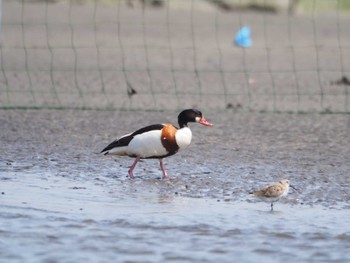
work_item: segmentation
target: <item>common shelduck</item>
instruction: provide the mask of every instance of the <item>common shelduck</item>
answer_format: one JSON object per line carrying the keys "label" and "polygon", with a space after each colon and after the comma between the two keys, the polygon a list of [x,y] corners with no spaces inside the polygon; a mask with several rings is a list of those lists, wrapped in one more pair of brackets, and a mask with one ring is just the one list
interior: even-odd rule
{"label": "common shelduck", "polygon": [[273,211],[273,203],[277,201],[282,197],[283,197],[287,195],[289,191],[289,187],[294,188],[292,189],[297,190],[290,184],[290,180],[284,179],[276,183],[271,184],[259,190],[254,191],[250,193],[256,196],[265,201],[271,202],[271,211]]}
{"label": "common shelduck", "polygon": [[190,145],[192,137],[192,132],[188,126],[188,122],[196,122],[206,126],[211,126],[214,124],[207,122],[200,111],[193,109],[188,109],[181,112],[178,116],[179,129],[171,124],[156,124],[144,127],[133,132],[125,135],[114,141],[100,152],[106,155],[110,154],[114,155],[134,157],[135,159],[128,172],[130,178],[134,178],[133,171],[136,165],[140,159],[153,158],[158,158],[160,161],[160,165],[163,175],[163,179],[168,177],[167,173],[164,167],[162,159],[169,156],[173,155],[179,151],[184,149]]}

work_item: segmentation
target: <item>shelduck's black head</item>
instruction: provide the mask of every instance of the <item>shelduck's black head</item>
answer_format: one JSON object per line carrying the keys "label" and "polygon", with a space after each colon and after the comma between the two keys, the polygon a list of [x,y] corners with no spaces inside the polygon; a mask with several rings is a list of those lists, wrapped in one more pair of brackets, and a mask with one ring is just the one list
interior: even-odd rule
{"label": "shelduck's black head", "polygon": [[200,111],[195,109],[188,109],[181,112],[178,117],[178,121],[180,128],[186,127],[189,121],[190,122],[196,122],[206,126],[212,126],[214,125],[208,122],[207,122]]}

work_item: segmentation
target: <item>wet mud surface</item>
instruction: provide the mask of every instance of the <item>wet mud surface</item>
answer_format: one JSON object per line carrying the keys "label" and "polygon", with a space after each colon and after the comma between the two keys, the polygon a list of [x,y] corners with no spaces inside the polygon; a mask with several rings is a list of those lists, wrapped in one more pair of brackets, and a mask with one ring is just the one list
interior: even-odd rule
{"label": "wet mud surface", "polygon": [[[350,240],[350,221],[349,217],[350,199],[350,115],[304,115],[219,112],[213,113],[202,110],[207,120],[216,125],[210,128],[192,123],[193,141],[188,149],[164,160],[165,166],[172,180],[162,180],[158,160],[144,160],[133,170],[136,177],[133,181],[127,177],[127,171],[133,160],[126,157],[108,157],[98,154],[106,145],[118,137],[145,125],[162,122],[176,123],[177,111],[144,112],[138,111],[122,112],[70,111],[41,110],[37,111],[0,111],[1,148],[0,165],[0,231],[2,238],[0,242],[0,255],[7,262],[143,262],[212,262],[217,259],[223,262],[255,262],[259,260],[349,262]],[[275,204],[273,213],[269,212],[270,205],[250,196],[249,191],[284,178],[289,179],[299,192],[291,190],[287,197]]]}

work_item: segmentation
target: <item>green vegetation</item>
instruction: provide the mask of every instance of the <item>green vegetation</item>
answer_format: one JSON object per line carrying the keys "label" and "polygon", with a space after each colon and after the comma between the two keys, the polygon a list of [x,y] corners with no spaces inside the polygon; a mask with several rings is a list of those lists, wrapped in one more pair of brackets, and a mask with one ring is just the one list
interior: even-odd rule
{"label": "green vegetation", "polygon": [[298,1],[297,10],[300,12],[315,12],[317,13],[331,11],[336,11],[336,10],[349,12],[350,10],[350,0],[300,0]]}
{"label": "green vegetation", "polygon": [[[196,5],[200,2],[208,2],[217,7],[223,10],[228,11],[253,10],[257,11],[270,12],[287,11],[293,13],[308,13],[315,12],[317,13],[340,11],[350,12],[350,0],[288,0],[290,1],[282,0],[192,0],[197,2]],[[144,5],[147,6],[158,7],[167,6],[168,2],[180,2],[193,1],[191,0],[17,0],[17,2],[22,2],[22,1],[35,3],[36,2],[62,3],[85,4],[99,3],[108,4],[115,4],[120,3],[131,7]],[[8,2],[14,0],[3,0]]]}

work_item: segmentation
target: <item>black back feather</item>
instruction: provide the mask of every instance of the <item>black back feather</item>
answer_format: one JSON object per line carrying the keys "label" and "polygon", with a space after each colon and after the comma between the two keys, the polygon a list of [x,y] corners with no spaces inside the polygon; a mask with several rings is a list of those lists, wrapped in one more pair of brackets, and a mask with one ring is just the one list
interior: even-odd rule
{"label": "black back feather", "polygon": [[[155,125],[150,125],[137,130],[131,134],[127,136],[124,136],[119,139],[114,141],[111,143],[100,152],[102,153],[108,151],[114,148],[119,147],[127,146],[134,137],[135,136],[149,131],[156,130],[160,130],[165,126],[162,124],[153,124]],[[109,152],[105,153],[108,154],[108,153]]]}

